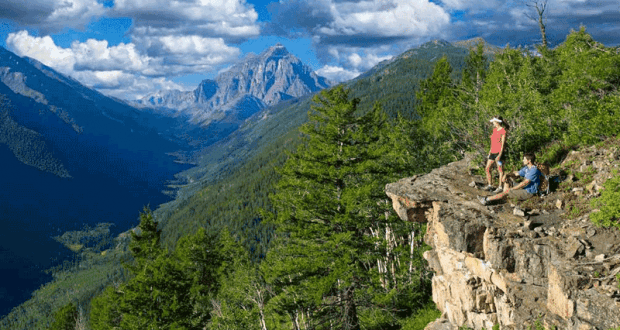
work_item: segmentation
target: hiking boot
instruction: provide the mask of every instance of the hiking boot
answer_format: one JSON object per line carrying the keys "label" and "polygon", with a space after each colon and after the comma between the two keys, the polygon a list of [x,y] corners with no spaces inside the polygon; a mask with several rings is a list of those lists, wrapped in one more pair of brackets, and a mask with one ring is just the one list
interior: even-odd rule
{"label": "hiking boot", "polygon": [[503,189],[500,185],[497,189],[493,190],[493,193],[499,193],[503,192]]}
{"label": "hiking boot", "polygon": [[489,203],[488,202],[486,197],[478,196],[477,197],[478,201],[483,205],[485,206]]}
{"label": "hiking boot", "polygon": [[487,185],[486,187],[482,188],[482,190],[489,191],[495,190],[493,189],[495,188],[491,185]]}

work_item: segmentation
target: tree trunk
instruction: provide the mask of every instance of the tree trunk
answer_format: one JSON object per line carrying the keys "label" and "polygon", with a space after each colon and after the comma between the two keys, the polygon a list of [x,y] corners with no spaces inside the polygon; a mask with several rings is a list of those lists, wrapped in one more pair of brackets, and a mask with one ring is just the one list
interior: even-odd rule
{"label": "tree trunk", "polygon": [[348,330],[360,330],[359,322],[357,314],[356,305],[354,299],[354,288],[351,286],[345,290],[344,295],[344,304],[345,304],[343,329]]}
{"label": "tree trunk", "polygon": [[264,312],[264,308],[263,304],[260,304],[259,307],[259,312],[261,328],[263,330],[267,330],[265,318]]}
{"label": "tree trunk", "polygon": [[543,21],[543,15],[544,9],[543,11],[539,11],[539,26],[541,31],[542,39],[542,44],[544,48],[547,48],[547,44],[546,33],[545,25]]}
{"label": "tree trunk", "polygon": [[293,330],[300,330],[299,324],[298,321],[298,313],[299,312],[295,311],[295,314],[289,314],[293,326]]}
{"label": "tree trunk", "polygon": [[413,282],[412,281],[413,266],[414,256],[414,247],[415,231],[412,231],[410,237],[410,255],[409,274],[409,283]]}
{"label": "tree trunk", "polygon": [[546,29],[544,19],[544,15],[547,5],[547,0],[528,0],[526,4],[527,6],[535,9],[537,13],[538,17],[537,19],[529,15],[527,17],[537,22],[539,26],[541,32],[542,42],[542,46],[547,49]]}

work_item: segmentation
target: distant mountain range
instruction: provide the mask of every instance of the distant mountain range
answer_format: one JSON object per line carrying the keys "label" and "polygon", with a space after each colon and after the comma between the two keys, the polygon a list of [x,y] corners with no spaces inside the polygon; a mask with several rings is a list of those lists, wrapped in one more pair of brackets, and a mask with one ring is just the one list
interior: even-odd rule
{"label": "distant mountain range", "polygon": [[218,75],[215,79],[204,79],[194,91],[163,90],[150,94],[137,101],[130,102],[139,107],[167,108],[176,110],[193,122],[205,125],[215,121],[231,122],[238,123],[265,107],[272,106],[282,101],[299,97],[315,92],[333,85],[328,80],[319,76],[307,65],[301,62],[299,58],[288,52],[284,46],[278,43],[274,46],[270,47],[258,55],[250,54],[245,59]]}

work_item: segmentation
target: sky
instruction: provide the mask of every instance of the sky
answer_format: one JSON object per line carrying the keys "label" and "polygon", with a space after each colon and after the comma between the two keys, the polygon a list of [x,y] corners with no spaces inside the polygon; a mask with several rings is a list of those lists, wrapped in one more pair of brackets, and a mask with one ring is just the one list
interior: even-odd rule
{"label": "sky", "polygon": [[[195,0],[0,0],[0,45],[18,55],[31,57],[109,96],[132,100],[163,89],[194,90],[203,79],[213,79],[219,73],[244,58],[249,53],[258,53],[279,42],[319,74],[335,82],[351,79],[380,62],[430,40],[440,39],[452,41],[481,37],[499,47],[537,44],[541,42],[536,10],[528,5],[545,0]],[[545,15],[548,39],[551,46],[561,43],[571,30],[578,30],[581,25],[598,41],[607,46],[620,45],[620,0],[547,0]]]}

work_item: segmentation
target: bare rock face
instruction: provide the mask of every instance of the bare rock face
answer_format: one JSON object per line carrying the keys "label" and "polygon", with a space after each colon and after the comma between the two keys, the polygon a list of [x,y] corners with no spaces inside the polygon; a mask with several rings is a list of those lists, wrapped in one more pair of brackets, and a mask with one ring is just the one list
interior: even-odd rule
{"label": "bare rock face", "polygon": [[302,96],[329,87],[329,83],[323,78],[316,75],[309,66],[302,63],[300,59],[289,53],[284,46],[278,43],[258,55],[250,55],[242,62],[232,67],[227,71],[220,74],[216,79],[219,89],[211,100],[214,107],[227,103],[229,99],[234,99],[240,94],[249,94],[261,100],[267,105],[273,105],[283,100]]}
{"label": "bare rock face", "polygon": [[[593,249],[598,237],[609,242],[620,242],[620,235],[613,231],[596,228],[595,236],[588,237],[592,225],[583,217],[569,221],[559,218],[560,209],[550,212],[533,212],[526,218],[513,215],[513,208],[508,205],[483,206],[476,199],[476,195],[481,193],[472,182],[469,170],[470,158],[449,164],[426,175],[406,178],[386,186],[386,193],[392,199],[394,208],[403,221],[428,222],[425,242],[433,248],[424,255],[435,274],[432,280],[434,302],[443,314],[440,319],[430,324],[426,329],[457,329],[464,325],[474,329],[490,329],[498,323],[501,329],[524,329],[538,321],[548,328],[555,326],[559,329],[607,329],[620,327],[620,301],[615,273],[620,272],[620,256],[618,246],[608,246],[606,251],[587,254],[584,250]],[[595,261],[594,256],[601,254],[614,256]]]}
{"label": "bare rock face", "polygon": [[[209,79],[203,80],[194,91],[165,90],[152,93],[132,103],[139,107],[152,107],[173,109],[188,115],[195,122],[206,122],[230,115],[221,112],[242,112],[246,113],[250,110],[259,110],[265,107],[274,105],[284,100],[300,97],[329,87],[331,83],[324,78],[319,76],[307,65],[294,55],[288,52],[284,46],[278,43],[274,46],[270,47],[258,55],[250,54],[243,60],[217,76],[215,80]],[[238,106],[248,99],[254,100],[251,105],[261,105],[257,107],[243,108]],[[233,117],[238,115],[233,113]]]}

